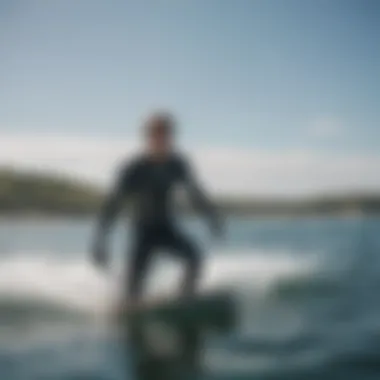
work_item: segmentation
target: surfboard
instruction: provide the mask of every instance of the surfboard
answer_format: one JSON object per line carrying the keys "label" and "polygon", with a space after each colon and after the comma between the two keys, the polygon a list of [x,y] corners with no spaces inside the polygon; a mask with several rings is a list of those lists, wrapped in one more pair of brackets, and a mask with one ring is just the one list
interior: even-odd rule
{"label": "surfboard", "polygon": [[236,317],[236,308],[234,296],[230,291],[217,291],[196,295],[190,298],[168,297],[158,299],[154,298],[144,300],[134,305],[125,305],[123,308],[119,317],[123,323],[131,323],[153,321],[163,322],[174,327],[186,327],[190,326],[223,329],[229,328],[234,324]]}

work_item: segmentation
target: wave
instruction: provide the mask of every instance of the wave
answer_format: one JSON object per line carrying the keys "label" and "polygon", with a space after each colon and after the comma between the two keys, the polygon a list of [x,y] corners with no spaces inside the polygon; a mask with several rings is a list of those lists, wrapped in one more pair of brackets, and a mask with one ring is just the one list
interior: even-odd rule
{"label": "wave", "polygon": [[319,273],[314,276],[300,276],[297,278],[292,278],[284,279],[278,282],[271,292],[272,296],[278,299],[288,300],[293,299],[303,299],[312,297],[333,298],[338,297],[342,292],[347,291],[347,286],[343,283],[341,278],[331,276]]}
{"label": "wave", "polygon": [[[53,252],[17,252],[0,260],[0,324],[27,323],[44,320],[60,321],[77,320],[81,318],[95,318],[107,316],[121,297],[123,278],[120,268],[112,268],[108,274],[96,269],[83,255],[63,257]],[[226,287],[243,290],[263,296],[280,281],[308,276],[316,269],[316,261],[308,257],[301,259],[284,252],[262,252],[235,250],[211,255],[206,259],[203,279],[201,283],[201,290],[205,291],[214,288]],[[149,293],[153,296],[174,291],[181,275],[181,268],[179,264],[160,259],[152,269],[147,286]]]}

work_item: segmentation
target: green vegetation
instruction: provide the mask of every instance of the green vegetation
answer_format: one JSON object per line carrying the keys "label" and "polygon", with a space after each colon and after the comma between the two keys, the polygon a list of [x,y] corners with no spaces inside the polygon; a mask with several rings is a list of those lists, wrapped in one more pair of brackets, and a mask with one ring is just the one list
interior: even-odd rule
{"label": "green vegetation", "polygon": [[62,178],[47,175],[28,172],[17,172],[6,169],[0,170],[0,213],[5,214],[28,214],[32,213],[45,214],[80,215],[94,212],[98,207],[101,197],[101,193],[91,186],[82,184]]}
{"label": "green vegetation", "polygon": [[[4,215],[22,215],[31,214],[73,216],[81,216],[96,213],[104,196],[101,191],[92,185],[50,175],[15,171],[3,168],[0,172],[0,213]],[[353,213],[366,214],[375,214],[380,213],[380,195],[364,195],[360,196],[344,196],[324,197],[293,200],[265,199],[255,199],[229,198],[219,199],[218,203],[224,212],[241,215],[266,216],[296,216],[319,215],[340,215]]]}

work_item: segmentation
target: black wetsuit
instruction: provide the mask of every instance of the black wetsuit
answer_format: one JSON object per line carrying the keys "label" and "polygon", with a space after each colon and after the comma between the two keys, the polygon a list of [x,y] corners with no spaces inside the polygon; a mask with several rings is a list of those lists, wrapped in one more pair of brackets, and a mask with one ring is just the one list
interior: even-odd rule
{"label": "black wetsuit", "polygon": [[194,243],[185,235],[180,230],[175,222],[173,210],[173,200],[177,184],[186,189],[193,203],[203,212],[210,217],[210,221],[214,223],[218,221],[215,211],[209,200],[200,189],[186,160],[178,154],[174,154],[161,161],[154,160],[148,156],[140,156],[135,158],[121,170],[116,187],[106,202],[101,215],[101,229],[105,230],[121,207],[123,200],[127,197],[132,199],[132,220],[133,238],[130,255],[131,259],[128,280],[128,292],[130,297],[134,298],[140,295],[148,263],[154,250],[163,248],[183,259],[187,265],[187,271],[184,282],[184,293],[193,293],[200,270],[200,254]]}

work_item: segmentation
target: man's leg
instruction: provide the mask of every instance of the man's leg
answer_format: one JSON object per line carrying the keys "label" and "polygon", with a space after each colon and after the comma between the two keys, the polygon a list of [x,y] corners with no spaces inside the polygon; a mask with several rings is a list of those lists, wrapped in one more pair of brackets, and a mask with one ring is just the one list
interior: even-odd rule
{"label": "man's leg", "polygon": [[191,240],[184,234],[182,232],[175,229],[170,229],[167,238],[166,245],[170,251],[171,251],[177,256],[184,260],[186,265],[186,271],[183,284],[182,291],[185,296],[192,296],[196,292],[198,284],[200,278],[201,266],[201,255],[195,243]]}
{"label": "man's leg", "polygon": [[143,231],[138,231],[135,233],[134,242],[130,254],[130,261],[128,273],[128,280],[127,291],[129,299],[131,302],[138,300],[142,292],[146,274],[147,269],[152,249],[152,243],[149,238],[148,234]]}

